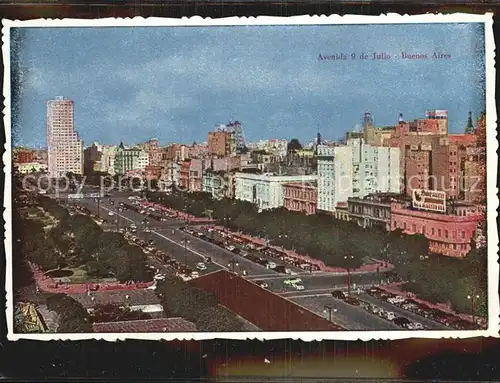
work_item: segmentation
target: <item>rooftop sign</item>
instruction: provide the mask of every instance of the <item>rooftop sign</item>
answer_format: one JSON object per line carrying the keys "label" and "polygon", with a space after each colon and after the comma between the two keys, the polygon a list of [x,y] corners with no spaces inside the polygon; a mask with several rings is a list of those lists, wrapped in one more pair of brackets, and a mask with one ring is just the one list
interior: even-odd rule
{"label": "rooftop sign", "polygon": [[431,211],[445,213],[446,211],[446,194],[444,191],[440,191],[421,189],[414,189],[413,192],[412,204],[414,208]]}

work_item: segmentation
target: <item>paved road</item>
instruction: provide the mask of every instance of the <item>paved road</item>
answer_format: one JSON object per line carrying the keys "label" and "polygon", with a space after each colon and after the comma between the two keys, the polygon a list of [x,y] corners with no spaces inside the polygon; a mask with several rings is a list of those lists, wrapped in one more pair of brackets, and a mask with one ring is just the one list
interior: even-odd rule
{"label": "paved road", "polygon": [[[125,202],[126,198],[112,198],[114,202],[114,207],[107,198],[101,200],[99,209],[100,216],[110,221],[119,217],[121,227],[135,223],[138,229],[137,235],[142,238],[146,238],[154,240],[157,247],[181,262],[185,263],[192,268],[195,268],[196,264],[204,261],[204,258],[208,256],[212,258],[213,263],[210,268],[210,272],[221,268],[232,269],[241,274],[245,269],[248,275],[271,275],[276,274],[273,270],[267,269],[263,266],[255,263],[206,241],[178,230],[180,225],[178,220],[166,218],[165,222],[158,221],[153,218],[132,210],[126,210],[117,214],[116,210],[120,202]],[[93,213],[97,213],[97,204],[92,200],[79,200],[79,203],[87,208]],[[141,223],[146,217],[149,222],[147,226],[149,231],[145,232],[145,226]],[[110,211],[116,214],[112,216],[108,216]],[[185,247],[184,240],[189,241]],[[231,263],[232,259],[236,262]]]}
{"label": "paved road", "polygon": [[366,311],[360,307],[350,305],[340,300],[334,298],[331,296],[320,296],[315,298],[309,297],[300,297],[290,298],[291,301],[306,308],[329,320],[329,312],[324,310],[326,305],[331,305],[332,309],[332,321],[342,326],[348,330],[370,330],[374,331],[393,330],[401,330],[401,328],[393,323],[383,319]]}
{"label": "paved road", "polygon": [[384,300],[378,299],[367,294],[361,294],[360,299],[377,306],[387,311],[392,311],[397,316],[405,317],[414,322],[421,323],[426,329],[433,330],[452,330],[451,328],[445,325],[427,318],[425,318],[417,314],[403,309],[397,306],[391,304]]}
{"label": "paved road", "polygon": [[[299,271],[296,276],[301,278],[305,289],[297,292],[293,287],[284,285],[283,280],[291,276],[281,274],[201,239],[178,230],[184,223],[178,220],[168,218],[163,222],[148,217],[149,232],[144,232],[144,227],[141,223],[147,216],[131,210],[125,210],[119,214],[120,218],[120,225],[135,223],[138,229],[137,235],[143,238],[147,236],[155,241],[158,248],[179,261],[193,268],[207,256],[211,257],[213,261],[207,270],[201,274],[224,268],[235,269],[238,273],[246,270],[249,280],[263,280],[269,285],[269,289],[325,318],[324,308],[328,303],[337,308],[337,312],[332,312],[332,320],[350,330],[402,330],[399,326],[368,312],[360,307],[350,305],[335,299],[331,295],[331,291],[337,289],[346,290],[347,276],[343,274],[333,273]],[[365,294],[361,294],[360,298],[389,311],[393,311],[398,316],[402,316],[419,323],[430,329],[448,329],[448,327],[369,296]],[[110,197],[116,204],[111,205],[108,198],[103,198],[100,203],[100,216],[113,222],[115,216],[108,216],[109,211],[115,211],[120,202],[131,203],[127,198],[128,194]],[[368,286],[378,282],[379,277],[376,273],[370,274],[351,274],[352,292],[358,286]],[[77,202],[97,214],[97,204],[92,200],[78,200]],[[169,271],[159,260],[149,257],[150,262],[164,272]],[[237,262],[238,266],[229,265],[233,259]],[[190,240],[188,244],[184,247],[184,239]]]}
{"label": "paved road", "polygon": [[[215,264],[210,268],[212,272],[214,267],[232,269],[239,273],[246,271],[249,278],[256,280],[265,280],[274,292],[297,291],[292,287],[283,285],[283,280],[289,277],[228,251],[214,244],[178,230],[185,223],[181,221],[165,217],[165,222],[159,221],[131,209],[119,213],[120,226],[134,222],[138,229],[138,235],[145,238],[153,239],[159,248],[184,263],[186,261],[190,267],[195,267],[197,263],[203,261],[203,257],[210,256]],[[345,286],[347,282],[346,274],[301,271],[296,273],[302,280],[306,290],[333,289],[337,286]],[[120,202],[131,204],[126,195],[100,199],[100,216],[110,221],[116,220],[116,210]],[[351,273],[351,284],[372,284],[378,281],[377,274],[357,274]],[[94,213],[97,213],[97,204],[94,200],[83,199],[77,201]],[[142,222],[144,218],[148,218],[149,233],[145,233]],[[183,242],[186,238],[189,242],[185,251]],[[115,212],[115,216],[108,216],[110,211]],[[114,202],[114,206],[110,204],[110,199]],[[263,258],[273,258],[262,255]]]}

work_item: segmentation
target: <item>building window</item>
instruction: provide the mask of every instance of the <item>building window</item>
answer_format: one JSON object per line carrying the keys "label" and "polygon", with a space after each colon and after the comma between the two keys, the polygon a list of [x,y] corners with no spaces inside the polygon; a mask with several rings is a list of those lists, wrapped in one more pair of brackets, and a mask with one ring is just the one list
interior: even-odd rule
{"label": "building window", "polygon": [[441,229],[438,229],[438,237],[441,237]]}
{"label": "building window", "polygon": [[444,234],[445,238],[448,238],[448,234],[449,234],[447,229],[446,231],[445,229]]}
{"label": "building window", "polygon": [[462,231],[461,234],[462,239],[465,239],[466,234],[465,231]]}

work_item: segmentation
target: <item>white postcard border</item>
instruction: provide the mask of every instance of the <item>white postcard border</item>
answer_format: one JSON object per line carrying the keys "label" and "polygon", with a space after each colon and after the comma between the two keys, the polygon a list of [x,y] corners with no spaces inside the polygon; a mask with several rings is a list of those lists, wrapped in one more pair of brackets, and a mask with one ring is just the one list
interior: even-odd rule
{"label": "white postcard border", "polygon": [[12,254],[12,242],[11,150],[10,29],[16,27],[26,28],[33,27],[87,27],[146,26],[150,27],[165,26],[219,26],[294,25],[377,24],[448,23],[484,23],[485,31],[487,160],[487,172],[488,268],[489,326],[487,330],[464,331],[453,330],[447,331],[339,331],[265,332],[157,333],[101,333],[67,334],[60,333],[20,334],[13,332],[13,316],[12,259],[6,255],[6,284],[7,300],[6,315],[9,340],[29,339],[38,340],[66,340],[101,339],[111,341],[131,339],[158,340],[200,340],[220,338],[241,340],[252,339],[266,340],[290,338],[311,341],[327,339],[338,340],[377,340],[419,338],[464,338],[488,336],[499,337],[500,303],[498,293],[499,265],[498,260],[498,233],[496,223],[497,211],[499,203],[496,184],[498,158],[496,152],[498,145],[496,136],[495,72],[493,25],[493,13],[481,15],[459,13],[443,15],[402,15],[390,13],[385,15],[375,16],[350,15],[275,17],[235,17],[216,19],[196,17],[176,19],[150,18],[146,19],[141,17],[122,19],[109,18],[92,20],[80,19],[42,19],[22,21],[2,20],[3,42],[2,51],[4,62],[4,121],[6,137],[5,152],[3,156],[5,178],[4,201],[5,238],[4,242],[6,254]]}

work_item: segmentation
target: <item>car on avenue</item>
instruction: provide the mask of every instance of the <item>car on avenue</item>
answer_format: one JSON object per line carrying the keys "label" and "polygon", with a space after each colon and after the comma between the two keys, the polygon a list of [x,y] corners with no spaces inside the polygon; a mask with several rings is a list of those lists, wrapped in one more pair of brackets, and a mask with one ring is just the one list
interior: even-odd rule
{"label": "car on avenue", "polygon": [[201,271],[203,271],[207,269],[206,265],[204,264],[206,263],[201,262],[197,264],[196,268]]}
{"label": "car on avenue", "polygon": [[405,328],[409,328],[410,325],[412,325],[412,322],[408,319],[405,317],[397,317],[393,319],[393,322],[400,327]]}
{"label": "car on avenue", "polygon": [[333,298],[340,299],[345,299],[345,293],[343,291],[339,290],[335,290],[331,293],[333,297]]}
{"label": "car on avenue", "polygon": [[256,284],[263,288],[268,288],[269,286],[265,281],[259,280],[254,281]]}
{"label": "car on avenue", "polygon": [[156,281],[160,281],[165,280],[165,277],[167,277],[163,274],[157,274],[154,276],[154,280]]}
{"label": "car on avenue", "polygon": [[417,322],[413,322],[409,324],[407,328],[411,330],[423,330],[424,328],[422,324]]}
{"label": "car on avenue", "polygon": [[356,298],[351,296],[347,296],[345,299],[345,302],[349,304],[354,306],[358,306],[360,305],[360,301]]}
{"label": "car on avenue", "polygon": [[301,291],[305,289],[303,285],[301,284],[292,284],[293,287],[297,290]]}

